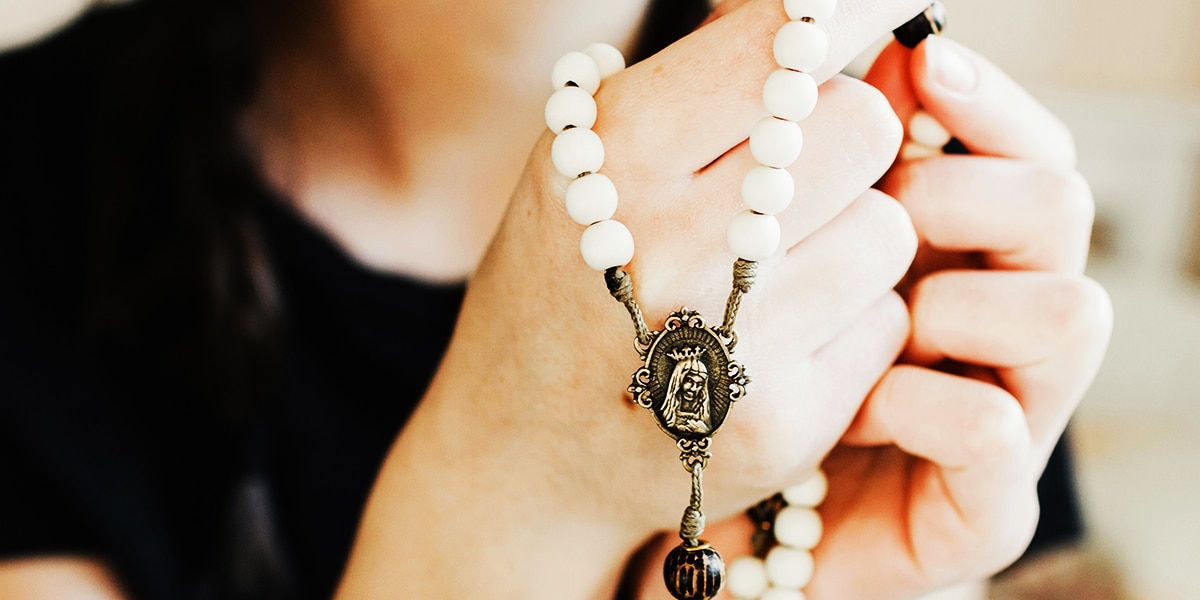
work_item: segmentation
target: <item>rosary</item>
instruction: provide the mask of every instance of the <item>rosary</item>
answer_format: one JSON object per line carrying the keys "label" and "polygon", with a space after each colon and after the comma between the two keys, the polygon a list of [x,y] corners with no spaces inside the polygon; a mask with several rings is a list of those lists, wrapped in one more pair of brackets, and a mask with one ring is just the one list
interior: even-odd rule
{"label": "rosary", "polygon": [[[663,572],[667,589],[678,600],[707,600],[716,596],[727,576],[723,557],[704,540],[703,474],[711,455],[712,440],[734,403],[745,396],[751,378],[732,356],[738,340],[734,327],[741,303],[754,284],[758,262],[776,253],[782,233],[775,215],[787,208],[796,192],[793,178],[787,169],[799,158],[804,139],[799,124],[815,110],[819,88],[811,73],[824,64],[830,45],[824,27],[834,13],[836,0],[782,0],[789,20],[777,31],[772,52],[779,67],[765,81],[762,97],[768,115],[753,125],[748,147],[758,164],[746,172],[741,189],[745,209],[733,216],[727,228],[728,249],[737,257],[733,265],[732,282],[721,324],[709,326],[704,316],[685,307],[668,315],[662,331],[651,331],[634,296],[632,278],[622,267],[632,260],[635,245],[630,230],[613,218],[619,198],[614,183],[599,171],[604,161],[604,144],[593,130],[598,112],[594,96],[603,79],[626,68],[620,50],[605,44],[593,44],[581,52],[569,52],[555,63],[551,77],[556,91],[545,105],[546,124],[556,134],[551,153],[556,171],[571,179],[563,199],[569,216],[585,228],[579,245],[585,263],[603,273],[610,294],[626,308],[632,320],[642,366],[632,376],[628,389],[635,403],[651,412],[661,430],[676,441],[682,465],[691,477],[691,494],[679,528],[681,543],[668,554]],[[814,509],[824,498],[827,482],[819,471],[816,477],[760,503],[748,512],[760,528],[752,541],[756,555],[732,562],[729,569],[730,590],[739,599],[804,600],[801,591],[813,574],[812,550],[822,535],[821,519]],[[943,28],[944,16],[940,3],[935,4],[894,32],[899,41],[910,48]]]}

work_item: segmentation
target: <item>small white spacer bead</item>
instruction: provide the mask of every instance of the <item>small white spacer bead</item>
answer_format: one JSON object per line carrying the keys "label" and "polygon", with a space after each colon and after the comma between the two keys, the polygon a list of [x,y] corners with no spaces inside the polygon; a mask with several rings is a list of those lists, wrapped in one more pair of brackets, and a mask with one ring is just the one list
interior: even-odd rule
{"label": "small white spacer bead", "polygon": [[599,136],[590,129],[575,128],[563,132],[556,137],[552,145],[551,154],[552,162],[561,175],[571,178],[575,178],[587,173],[596,173],[604,163],[605,153],[603,144]]}
{"label": "small white spacer bead", "polygon": [[753,127],[749,140],[750,149],[753,156],[760,164],[777,168],[785,168],[793,164],[800,155],[803,145],[803,135],[801,129],[797,123],[772,117],[764,117]]}
{"label": "small white spacer bead", "polygon": [[634,241],[632,235],[624,225],[614,220],[605,220],[594,224],[585,229],[581,237],[580,244],[581,253],[588,266],[597,271],[602,272],[610,268],[622,266],[628,264],[633,257],[634,249]]}
{"label": "small white spacer bead", "polygon": [[815,566],[813,557],[809,552],[780,546],[776,546],[769,551],[765,561],[765,569],[769,580],[776,587],[798,590],[808,584],[812,578]]}
{"label": "small white spacer bead", "polygon": [[727,568],[726,580],[729,592],[736,598],[743,599],[759,598],[767,589],[769,582],[763,561],[753,556],[743,556],[733,561]]}
{"label": "small white spacer bead", "polygon": [[743,201],[747,207],[761,214],[770,215],[778,214],[787,208],[791,202],[795,193],[795,185],[793,177],[787,170],[759,165],[750,169],[744,177],[741,190]]}
{"label": "small white spacer bead", "polygon": [[582,52],[572,51],[562,56],[553,66],[551,76],[554,89],[560,89],[568,86],[572,83],[591,94],[595,94],[599,87],[601,79],[599,67],[594,59]]}
{"label": "small white spacer bead", "polygon": [[760,261],[772,256],[779,247],[781,234],[779,223],[774,216],[759,214],[751,210],[744,210],[736,215],[730,222],[727,231],[727,240],[731,252],[743,259],[750,261]]}
{"label": "small white spacer bead", "polygon": [[792,121],[802,121],[811,115],[817,104],[818,96],[818,87],[814,78],[809,74],[785,69],[778,69],[767,78],[763,88],[763,102],[768,111],[776,117]]}
{"label": "small white spacer bead", "polygon": [[806,600],[806,596],[799,590],[776,588],[774,588],[767,591],[759,600]]}
{"label": "small white spacer bead", "polygon": [[625,69],[626,65],[625,59],[621,51],[614,46],[604,43],[592,43],[583,52],[593,59],[598,66],[599,72],[602,80]]}
{"label": "small white spacer bead", "polygon": [[940,149],[950,141],[951,136],[944,126],[931,115],[924,111],[917,111],[912,117],[909,123],[908,133],[911,140],[917,143],[931,148]]}
{"label": "small white spacer bead", "polygon": [[800,21],[790,21],[782,26],[777,33],[774,42],[774,56],[779,65],[787,69],[804,72],[814,72],[826,59],[829,47],[828,35],[819,27],[811,23]]}
{"label": "small white spacer bead", "polygon": [[567,211],[573,220],[579,224],[587,226],[612,218],[618,205],[618,193],[611,179],[602,174],[595,173],[574,180],[568,185],[564,199]]}
{"label": "small white spacer bead", "polygon": [[784,0],[784,7],[790,19],[795,20],[800,20],[806,18],[810,18],[818,23],[824,23],[831,19],[836,7],[836,0]]}
{"label": "small white spacer bead", "polygon": [[899,158],[904,161],[914,161],[943,155],[943,151],[939,148],[927,146],[910,141],[904,143],[901,147],[899,154]]}
{"label": "small white spacer bead", "polygon": [[546,123],[550,130],[557,134],[573,127],[585,129],[591,129],[595,124],[597,117],[597,105],[592,95],[580,88],[570,86],[556,91],[547,101],[544,112]]}
{"label": "small white spacer bead", "polygon": [[789,506],[780,511],[776,516],[773,529],[777,541],[784,546],[801,550],[810,550],[818,544],[823,534],[823,525],[820,516],[814,509],[795,506]]}
{"label": "small white spacer bead", "polygon": [[802,483],[789,487],[781,492],[788,505],[804,508],[812,508],[820,505],[826,496],[828,489],[828,480],[823,471],[818,470],[812,477]]}

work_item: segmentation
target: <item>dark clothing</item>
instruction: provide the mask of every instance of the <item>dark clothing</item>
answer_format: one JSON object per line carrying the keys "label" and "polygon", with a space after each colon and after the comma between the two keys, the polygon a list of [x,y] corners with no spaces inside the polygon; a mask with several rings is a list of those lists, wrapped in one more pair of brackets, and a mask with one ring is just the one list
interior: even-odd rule
{"label": "dark clothing", "polygon": [[[38,46],[0,56],[0,402],[0,558],[69,553],[100,557],[113,567],[131,595],[144,599],[328,598],[349,553],[359,515],[381,460],[422,394],[448,341],[462,300],[463,286],[437,287],[364,269],[254,181],[215,160],[189,158],[191,134],[211,125],[199,117],[172,115],[173,107],[208,91],[202,86],[171,88],[158,97],[138,97],[154,86],[120,95],[121,75],[136,83],[139,72],[126,73],[115,43],[143,26],[137,7],[90,18]],[[1069,472],[1058,453],[1051,461],[1041,534],[1060,539],[1077,536],[1080,529]],[[186,56],[168,55],[162,62],[188,64]],[[206,190],[200,202],[184,201],[197,189]],[[127,131],[120,115],[141,118]],[[247,269],[246,278],[229,275],[231,269]],[[225,246],[241,249],[229,259]]]}

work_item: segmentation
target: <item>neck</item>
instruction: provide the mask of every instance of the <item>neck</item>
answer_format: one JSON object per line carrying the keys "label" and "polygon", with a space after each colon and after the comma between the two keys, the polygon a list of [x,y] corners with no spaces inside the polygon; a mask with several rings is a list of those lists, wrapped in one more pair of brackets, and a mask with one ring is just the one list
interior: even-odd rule
{"label": "neck", "polygon": [[462,279],[475,267],[499,220],[527,153],[542,128],[540,107],[549,93],[548,71],[555,58],[587,39],[629,46],[648,0],[565,0],[459,1],[428,0],[327,0],[292,26],[276,27],[288,34],[267,40],[262,91],[248,114],[248,130],[260,146],[264,175],[303,213],[361,261],[376,268],[436,280]]}

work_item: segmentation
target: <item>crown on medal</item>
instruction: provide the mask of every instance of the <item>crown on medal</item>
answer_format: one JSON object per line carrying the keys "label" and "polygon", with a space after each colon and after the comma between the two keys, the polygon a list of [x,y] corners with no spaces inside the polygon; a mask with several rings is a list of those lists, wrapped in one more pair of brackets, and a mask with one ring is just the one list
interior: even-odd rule
{"label": "crown on medal", "polygon": [[694,346],[673,350],[667,354],[668,356],[677,362],[689,359],[698,358],[704,356],[708,352],[701,346]]}

